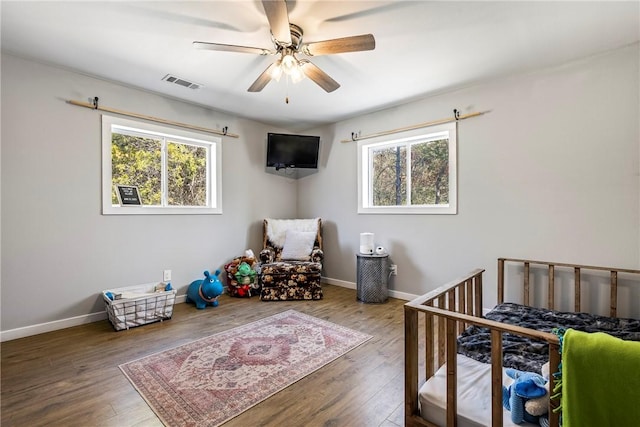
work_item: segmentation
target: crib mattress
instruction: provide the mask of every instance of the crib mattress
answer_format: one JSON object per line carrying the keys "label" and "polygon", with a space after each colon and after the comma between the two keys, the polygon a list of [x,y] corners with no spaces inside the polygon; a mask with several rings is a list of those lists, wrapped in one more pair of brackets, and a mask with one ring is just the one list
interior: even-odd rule
{"label": "crib mattress", "polygon": [[[479,362],[463,355],[457,354],[457,407],[458,411],[457,426],[462,427],[485,427],[491,425],[491,365]],[[439,426],[446,426],[446,363],[419,389],[419,399],[421,415],[424,419]],[[517,424],[511,423],[511,413],[503,408],[503,427],[528,426],[535,427],[538,425],[527,423]],[[509,386],[513,380],[505,374],[505,368],[503,368],[503,385]]]}

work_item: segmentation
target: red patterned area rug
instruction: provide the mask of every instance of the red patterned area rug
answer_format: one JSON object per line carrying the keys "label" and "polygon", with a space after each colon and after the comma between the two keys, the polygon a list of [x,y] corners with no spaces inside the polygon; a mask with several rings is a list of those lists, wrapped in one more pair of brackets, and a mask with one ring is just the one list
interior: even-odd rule
{"label": "red patterned area rug", "polygon": [[171,427],[194,426],[218,426],[362,344],[373,337],[354,330],[292,310],[283,312],[206,338],[121,365],[122,371],[164,424]]}

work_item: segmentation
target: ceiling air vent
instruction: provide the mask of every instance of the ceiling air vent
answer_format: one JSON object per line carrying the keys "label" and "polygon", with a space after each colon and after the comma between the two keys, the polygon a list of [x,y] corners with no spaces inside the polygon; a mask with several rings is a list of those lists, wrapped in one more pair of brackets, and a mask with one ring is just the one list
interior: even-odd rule
{"label": "ceiling air vent", "polygon": [[198,89],[203,86],[202,84],[194,83],[178,77],[168,74],[162,78],[162,80],[182,86],[191,89]]}

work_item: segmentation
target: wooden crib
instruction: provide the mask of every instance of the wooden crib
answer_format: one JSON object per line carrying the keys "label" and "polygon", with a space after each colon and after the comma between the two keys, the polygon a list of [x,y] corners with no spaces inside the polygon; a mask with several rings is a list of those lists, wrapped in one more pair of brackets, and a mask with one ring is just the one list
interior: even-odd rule
{"label": "wooden crib", "polygon": [[[405,304],[405,426],[416,426],[443,427],[426,420],[419,411],[419,389],[446,362],[446,427],[456,426],[458,417],[457,396],[457,337],[471,325],[489,328],[491,340],[491,426],[496,427],[503,425],[502,387],[503,383],[503,334],[508,333],[543,341],[549,345],[548,358],[551,372],[557,372],[561,357],[559,353],[559,338],[555,334],[490,320],[483,317],[482,289],[484,269],[477,269]],[[530,306],[532,291],[536,291],[530,278],[533,269],[537,275],[542,271],[546,276],[547,309],[553,309],[557,306],[556,295],[573,287],[573,294],[569,293],[573,309],[577,314],[583,310],[581,280],[589,274],[601,275],[608,272],[607,282],[610,288],[610,317],[617,317],[618,295],[618,275],[622,273],[640,279],[640,270],[635,270],[517,259],[499,258],[498,262],[497,297],[499,305],[505,301],[505,264],[520,270],[523,277],[523,305]],[[559,426],[559,414],[553,411],[561,402],[550,399],[549,424],[554,427]],[[572,271],[572,284],[562,283],[562,287],[556,290],[556,274],[561,270],[565,276]],[[550,389],[554,390],[555,382],[554,377],[550,376]],[[633,285],[640,285],[640,280],[634,280]]]}

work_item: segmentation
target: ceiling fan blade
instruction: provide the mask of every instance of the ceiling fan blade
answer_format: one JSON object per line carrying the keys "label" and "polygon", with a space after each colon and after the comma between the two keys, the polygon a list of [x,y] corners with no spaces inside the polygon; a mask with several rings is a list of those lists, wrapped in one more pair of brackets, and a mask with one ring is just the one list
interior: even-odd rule
{"label": "ceiling fan blade", "polygon": [[375,48],[375,37],[371,34],[365,34],[363,35],[353,36],[322,41],[317,42],[313,42],[306,44],[301,47],[302,52],[309,56],[313,56],[351,52],[374,50]]}
{"label": "ceiling fan blade", "polygon": [[248,92],[260,92],[272,79],[271,75],[273,68],[277,66],[277,62],[274,62],[262,72],[254,82],[248,89]]}
{"label": "ceiling fan blade", "polygon": [[327,74],[318,67],[312,63],[306,60],[301,60],[300,63],[301,68],[305,75],[321,87],[327,92],[332,92],[339,88],[340,84],[335,81]]}
{"label": "ceiling fan blade", "polygon": [[223,44],[206,42],[194,41],[193,46],[198,49],[220,51],[236,52],[263,55],[270,55],[275,54],[275,51],[263,48],[249,47],[244,46]]}
{"label": "ceiling fan blade", "polygon": [[287,8],[285,0],[261,0],[274,38],[279,42],[287,46],[291,45],[292,41],[291,38],[288,14]]}

